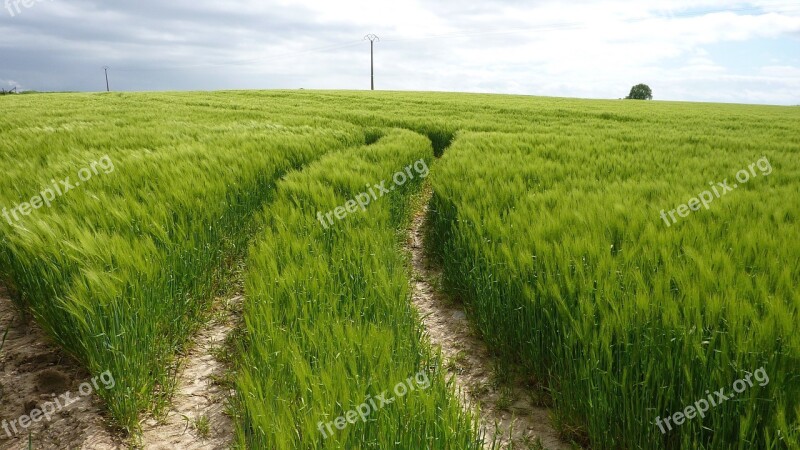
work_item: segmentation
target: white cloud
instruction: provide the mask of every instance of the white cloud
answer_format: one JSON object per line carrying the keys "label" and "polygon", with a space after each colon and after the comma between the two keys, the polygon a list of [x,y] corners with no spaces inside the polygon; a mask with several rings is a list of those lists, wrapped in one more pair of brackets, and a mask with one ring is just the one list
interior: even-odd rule
{"label": "white cloud", "polygon": [[[439,90],[619,98],[638,82],[650,83],[658,99],[800,103],[796,72],[800,62],[800,8],[781,0],[765,1],[682,0],[666,1],[577,0],[566,4],[555,0],[533,3],[498,0],[472,4],[457,0],[403,1],[242,0],[233,2],[210,0],[143,0],[133,3],[117,0],[78,0],[43,4],[19,18],[0,17],[1,49],[5,55],[0,77],[22,79],[39,89],[95,89],[97,82],[86,83],[87,72],[94,75],[100,65],[110,64],[117,87],[135,89],[194,89],[276,87],[360,88],[368,86],[369,46],[359,40],[367,33],[378,33],[384,41],[376,45],[377,87],[390,89]],[[771,57],[768,68],[728,67],[710,49],[712,44],[762,42],[773,39],[780,57]],[[698,83],[716,83],[714,89],[697,89]]]}

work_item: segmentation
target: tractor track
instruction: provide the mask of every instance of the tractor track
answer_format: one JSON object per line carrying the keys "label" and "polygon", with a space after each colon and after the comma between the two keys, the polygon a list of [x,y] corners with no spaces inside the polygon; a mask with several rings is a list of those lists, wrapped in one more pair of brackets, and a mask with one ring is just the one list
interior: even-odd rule
{"label": "tractor track", "polygon": [[551,424],[549,409],[536,405],[529,389],[521,383],[498,383],[494,373],[495,367],[490,351],[480,338],[472,331],[463,307],[455,303],[432,285],[432,280],[441,279],[441,271],[431,267],[425,257],[424,232],[428,210],[427,206],[416,215],[409,233],[407,246],[410,253],[413,270],[413,303],[419,314],[431,344],[441,348],[448,376],[454,380],[464,409],[480,408],[480,427],[486,438],[485,448],[543,448],[555,450],[565,450],[571,447],[563,442]]}

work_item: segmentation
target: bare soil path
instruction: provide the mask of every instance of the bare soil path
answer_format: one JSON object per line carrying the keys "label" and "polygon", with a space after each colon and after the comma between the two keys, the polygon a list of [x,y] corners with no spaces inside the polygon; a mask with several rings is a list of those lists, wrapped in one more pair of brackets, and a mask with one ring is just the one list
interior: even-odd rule
{"label": "bare soil path", "polygon": [[556,450],[569,449],[552,426],[547,408],[536,406],[532,390],[519,383],[499,383],[491,354],[480,338],[472,331],[463,307],[458,305],[434,287],[435,280],[441,280],[441,271],[431,267],[426,261],[424,249],[424,230],[428,211],[427,206],[414,219],[409,235],[408,248],[411,253],[414,275],[412,283],[414,301],[432,345],[441,347],[449,377],[453,377],[465,408],[480,406],[481,425],[487,437],[487,449],[491,447],[491,442],[496,438],[500,448],[531,449],[543,448]]}
{"label": "bare soil path", "polygon": [[166,417],[158,419],[150,418],[142,423],[143,432],[140,444],[144,449],[163,450],[174,450],[228,449],[232,446],[234,427],[227,410],[229,400],[233,393],[224,381],[228,370],[222,356],[226,350],[225,341],[234,329],[239,316],[236,312],[242,302],[242,296],[237,296],[221,306],[210,323],[195,337],[195,343],[184,359],[171,405]]}
{"label": "bare soil path", "polygon": [[[80,394],[81,384],[91,381],[92,377],[53,344],[33,320],[23,319],[4,287],[0,287],[0,342],[8,329],[5,341],[0,349],[0,449],[27,449],[29,436],[32,448],[48,450],[75,448],[102,450],[123,448],[121,439],[108,429],[102,402],[94,392],[85,396]],[[53,410],[48,419],[39,413],[30,414],[35,410]],[[38,418],[36,422],[29,420],[34,416]],[[99,388],[104,388],[104,384],[98,382]]]}

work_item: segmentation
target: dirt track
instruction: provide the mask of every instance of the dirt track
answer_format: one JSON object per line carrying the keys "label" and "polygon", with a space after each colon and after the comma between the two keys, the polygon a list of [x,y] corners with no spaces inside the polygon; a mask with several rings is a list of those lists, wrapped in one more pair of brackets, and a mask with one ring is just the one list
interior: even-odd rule
{"label": "dirt track", "polygon": [[[56,347],[32,320],[23,320],[17,309],[12,303],[5,288],[0,287],[0,340],[8,327],[7,339],[0,352],[0,422],[0,448],[17,450],[27,448],[29,435],[34,449],[51,449],[78,448],[100,450],[121,448],[121,440],[113,437],[107,429],[107,421],[101,401],[96,394],[80,396],[80,386],[93,378]],[[24,429],[19,422],[21,417],[30,415],[34,409],[52,409],[57,411],[48,420],[42,417]],[[98,382],[100,389],[105,386],[102,382]],[[73,402],[67,406],[66,401]]]}
{"label": "dirt track", "polygon": [[496,438],[501,448],[506,448],[513,442],[516,448],[536,448],[538,440],[545,449],[559,450],[571,448],[562,441],[550,423],[549,410],[535,405],[530,390],[519,384],[508,384],[498,383],[494,373],[493,359],[484,343],[472,331],[463,308],[433,287],[432,281],[441,278],[441,272],[429,266],[424,255],[424,229],[427,212],[427,207],[415,217],[409,234],[408,249],[411,253],[414,272],[413,289],[413,302],[419,313],[431,343],[441,348],[449,376],[454,378],[465,408],[480,407],[482,427],[489,442]]}
{"label": "dirt track", "polygon": [[215,352],[224,348],[225,340],[232,331],[237,318],[234,311],[242,301],[242,297],[236,297],[228,302],[212,322],[197,335],[193,346],[184,359],[171,407],[166,417],[159,421],[152,419],[145,421],[141,443],[145,449],[164,450],[180,449],[185,450],[218,449],[230,449],[233,439],[233,422],[226,412],[228,401],[232,393],[220,382],[225,376],[227,370],[224,363],[214,356]]}

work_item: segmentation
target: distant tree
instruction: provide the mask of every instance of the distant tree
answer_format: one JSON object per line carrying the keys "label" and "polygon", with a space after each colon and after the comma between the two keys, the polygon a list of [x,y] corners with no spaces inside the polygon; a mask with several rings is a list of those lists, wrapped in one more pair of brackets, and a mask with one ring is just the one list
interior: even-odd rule
{"label": "distant tree", "polygon": [[648,100],[653,100],[652,90],[648,85],[644,84],[639,84],[632,87],[630,93],[625,99]]}

